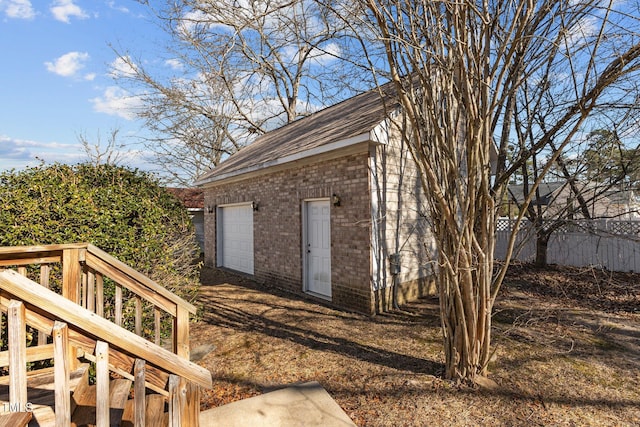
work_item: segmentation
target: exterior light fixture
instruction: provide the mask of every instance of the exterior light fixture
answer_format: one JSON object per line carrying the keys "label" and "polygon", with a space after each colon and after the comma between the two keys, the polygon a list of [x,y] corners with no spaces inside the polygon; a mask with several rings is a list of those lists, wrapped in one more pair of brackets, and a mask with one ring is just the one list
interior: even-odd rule
{"label": "exterior light fixture", "polygon": [[251,207],[253,211],[258,211],[259,209],[259,208],[258,204],[254,201],[251,202]]}
{"label": "exterior light fixture", "polygon": [[337,206],[336,207],[341,205],[341,200],[339,196],[338,197],[335,193],[332,195],[332,199],[331,199],[333,206]]}
{"label": "exterior light fixture", "polygon": [[215,206],[209,205],[207,207],[207,212],[210,214],[214,212],[215,210]]}

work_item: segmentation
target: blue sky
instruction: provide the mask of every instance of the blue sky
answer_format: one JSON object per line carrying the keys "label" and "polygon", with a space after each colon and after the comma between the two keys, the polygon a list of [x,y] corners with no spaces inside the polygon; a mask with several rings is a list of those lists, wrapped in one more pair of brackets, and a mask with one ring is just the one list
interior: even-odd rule
{"label": "blue sky", "polygon": [[[0,0],[0,49],[3,59],[0,69],[0,170],[19,169],[40,163],[36,156],[47,162],[75,163],[88,159],[77,139],[79,134],[85,134],[92,142],[98,142],[98,134],[104,146],[111,130],[119,129],[118,142],[132,145],[143,130],[135,120],[127,104],[132,99],[123,96],[122,90],[116,86],[110,73],[117,56],[109,45],[125,51],[129,49],[146,54],[162,43],[163,35],[152,21],[146,8],[131,0]],[[143,167],[143,154],[133,145],[128,164],[135,167]]]}

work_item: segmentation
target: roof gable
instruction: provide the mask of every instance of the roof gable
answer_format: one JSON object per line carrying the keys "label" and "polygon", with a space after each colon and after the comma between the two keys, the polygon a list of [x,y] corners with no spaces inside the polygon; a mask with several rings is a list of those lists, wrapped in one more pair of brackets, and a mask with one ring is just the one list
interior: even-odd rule
{"label": "roof gable", "polygon": [[374,89],[317,112],[260,136],[251,144],[243,148],[216,167],[200,177],[195,183],[200,186],[232,176],[237,176],[249,171],[268,167],[280,161],[315,155],[320,152],[337,149],[355,143],[371,139],[371,133],[389,114],[397,109],[398,105],[392,92],[393,85],[387,84],[378,89]]}

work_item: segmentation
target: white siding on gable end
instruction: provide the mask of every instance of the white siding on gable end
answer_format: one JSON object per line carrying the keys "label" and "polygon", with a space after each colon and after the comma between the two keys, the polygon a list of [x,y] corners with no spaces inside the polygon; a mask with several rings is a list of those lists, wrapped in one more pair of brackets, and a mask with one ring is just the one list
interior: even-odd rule
{"label": "white siding on gable end", "polygon": [[253,220],[253,211],[250,204],[242,204],[244,205],[223,206],[218,208],[218,259],[217,261],[219,266],[254,275]]}
{"label": "white siding on gable end", "polygon": [[435,242],[426,215],[427,211],[426,202],[417,167],[409,152],[402,142],[400,131],[392,124],[387,130],[389,136],[386,143],[374,146],[371,150],[371,189],[373,225],[372,230],[372,240],[373,286],[374,290],[391,287],[393,283],[393,275],[390,269],[389,256],[395,254],[400,256],[400,270],[397,278],[399,283],[412,281],[432,275],[435,268]]}

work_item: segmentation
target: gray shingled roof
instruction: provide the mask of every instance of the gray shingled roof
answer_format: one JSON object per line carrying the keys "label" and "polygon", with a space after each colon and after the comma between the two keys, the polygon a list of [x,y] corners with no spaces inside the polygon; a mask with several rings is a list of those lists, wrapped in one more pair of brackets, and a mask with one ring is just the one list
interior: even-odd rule
{"label": "gray shingled roof", "polygon": [[[539,184],[538,190],[540,194],[541,202],[546,201],[544,204],[548,203],[548,201],[556,191],[568,185],[566,181],[558,181],[556,182],[543,182]],[[508,188],[510,192],[509,197],[515,197],[517,203],[523,203],[525,197],[523,193],[524,189],[524,184],[510,184]]]}
{"label": "gray shingled roof", "polygon": [[388,84],[381,87],[380,91],[376,89],[363,93],[267,133],[259,137],[251,144],[231,156],[216,167],[198,178],[195,185],[202,185],[225,176],[239,175],[249,170],[254,170],[262,166],[266,167],[279,159],[298,154],[333,143],[347,140],[370,132],[385,119],[388,113],[395,110],[398,105],[392,93],[392,86]]}

